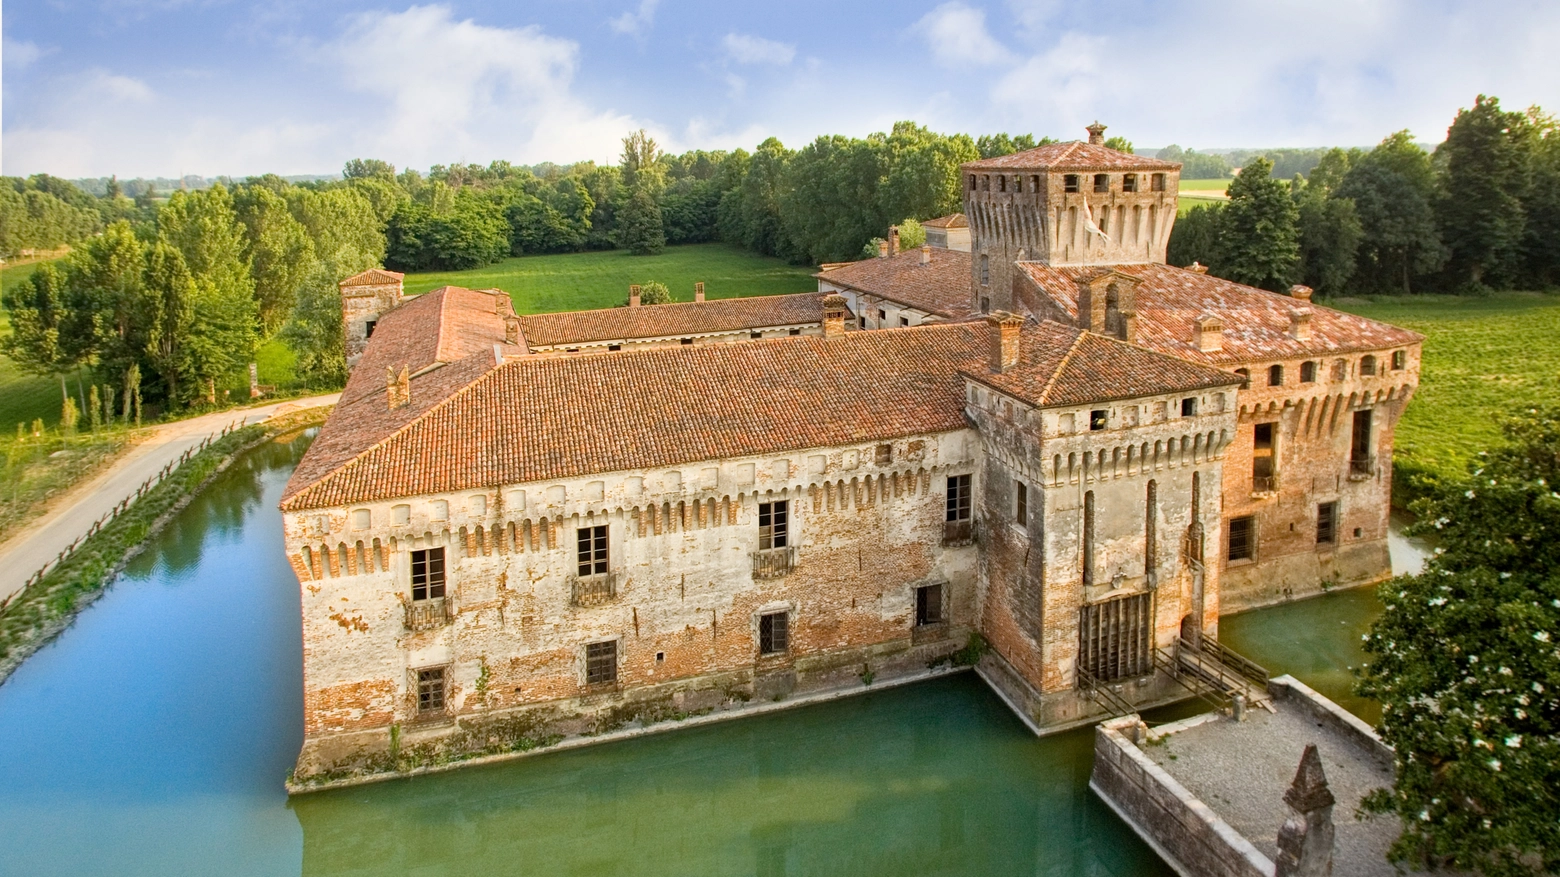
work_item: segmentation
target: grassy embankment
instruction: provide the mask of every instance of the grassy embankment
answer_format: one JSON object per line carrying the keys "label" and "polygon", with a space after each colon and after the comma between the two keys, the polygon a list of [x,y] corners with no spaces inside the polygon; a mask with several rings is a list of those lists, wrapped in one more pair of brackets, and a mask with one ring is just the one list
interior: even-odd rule
{"label": "grassy embankment", "polygon": [[1396,432],[1395,502],[1399,504],[1416,494],[1414,481],[1458,478],[1479,451],[1499,442],[1501,424],[1515,407],[1552,402],[1560,386],[1560,295],[1512,292],[1477,298],[1442,296],[1379,297],[1370,300],[1348,299],[1325,302],[1330,306],[1418,331],[1425,335],[1420,386]]}
{"label": "grassy embankment", "polygon": [[510,293],[518,313],[526,314],[613,307],[626,303],[629,285],[651,281],[665,283],[676,301],[692,301],[694,283],[703,280],[709,299],[816,291],[815,268],[794,265],[732,246],[717,243],[671,247],[658,256],[633,256],[622,250],[511,258],[482,268],[456,272],[409,273],[405,282],[407,294],[419,294],[448,284],[470,288],[499,288]]}

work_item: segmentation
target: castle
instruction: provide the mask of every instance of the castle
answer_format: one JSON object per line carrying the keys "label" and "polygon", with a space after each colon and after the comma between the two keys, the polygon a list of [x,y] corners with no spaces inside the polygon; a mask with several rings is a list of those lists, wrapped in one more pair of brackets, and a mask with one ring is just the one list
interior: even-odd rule
{"label": "castle", "polygon": [[370,271],[342,283],[347,352],[356,365],[338,406],[296,471],[282,500],[288,556],[302,586],[306,735],[291,787],[394,768],[398,758],[427,763],[518,749],[561,736],[922,675],[953,660],[969,662],[1038,731],[1097,719],[1099,686],[1136,705],[1183,695],[1154,667],[1164,651],[1216,638],[1220,613],[1386,576],[1393,427],[1417,385],[1420,335],[1312,304],[1303,286],[1277,295],[1164,264],[1180,166],[1112,151],[1095,125],[1089,138],[963,165],[964,214],[936,224],[943,245],[900,252],[893,233],[878,258],[823,267],[814,293],[642,306],[523,317],[502,291],[447,288],[405,299],[395,273]]}

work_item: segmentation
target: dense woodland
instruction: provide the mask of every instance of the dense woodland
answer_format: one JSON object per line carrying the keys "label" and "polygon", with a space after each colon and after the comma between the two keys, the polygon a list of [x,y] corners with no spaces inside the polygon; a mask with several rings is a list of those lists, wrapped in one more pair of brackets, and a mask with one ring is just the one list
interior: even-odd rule
{"label": "dense woodland", "polygon": [[[959,164],[1053,142],[1028,135],[946,135],[903,121],[890,131],[861,138],[826,135],[795,151],[771,137],[751,151],[665,153],[642,131],[627,136],[619,165],[439,165],[425,174],[368,158],[348,162],[340,179],[286,179],[270,175],[159,196],[156,181],[85,180],[82,187],[44,174],[0,183],[0,254],[8,256],[72,245],[70,257],[42,268],[4,297],[12,329],[4,348],[22,367],[40,374],[64,374],[87,366],[103,377],[138,375],[149,398],[178,405],[214,404],[218,385],[240,373],[262,343],[280,337],[297,355],[299,376],[315,387],[343,380],[337,280],[373,264],[408,271],[469,269],[511,256],[615,248],[653,254],[670,245],[720,240],[802,264],[848,260],[872,253],[885,228],[960,210]],[[1560,280],[1560,137],[1555,120],[1536,109],[1513,114],[1483,96],[1456,117],[1445,143],[1429,153],[1400,131],[1370,150],[1280,150],[1232,156],[1243,163],[1225,206],[1195,209],[1177,223],[1171,242],[1172,263],[1202,262],[1216,275],[1276,290],[1301,281],[1325,295],[1359,291],[1477,290],[1495,286],[1550,286]],[[1157,155],[1182,162],[1184,180],[1229,175],[1230,157],[1169,146]],[[1132,143],[1113,137],[1106,145],[1132,152]]]}

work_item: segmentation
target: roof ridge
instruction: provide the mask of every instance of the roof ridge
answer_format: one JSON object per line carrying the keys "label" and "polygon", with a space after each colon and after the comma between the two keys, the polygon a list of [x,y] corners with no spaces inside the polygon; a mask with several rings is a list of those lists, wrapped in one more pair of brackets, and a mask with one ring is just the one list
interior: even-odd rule
{"label": "roof ridge", "polygon": [[1058,363],[1039,395],[1039,401],[1042,406],[1049,400],[1050,393],[1062,373],[1070,362],[1074,355],[1081,345],[1085,337],[1091,333],[1086,330],[1080,330],[1078,335]]}

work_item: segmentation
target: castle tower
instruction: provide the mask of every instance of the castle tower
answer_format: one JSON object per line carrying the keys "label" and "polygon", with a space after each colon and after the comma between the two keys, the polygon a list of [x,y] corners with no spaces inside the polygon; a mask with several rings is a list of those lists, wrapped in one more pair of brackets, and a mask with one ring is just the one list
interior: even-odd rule
{"label": "castle tower", "polygon": [[1168,238],[1176,215],[1180,164],[1118,152],[1103,145],[1105,126],[1096,123],[1088,127],[1089,141],[1053,144],[962,165],[965,212],[971,231],[973,305],[980,313],[1013,308],[1014,262],[1035,260],[1057,267],[1084,267],[1165,262]]}
{"label": "castle tower", "polygon": [[400,304],[403,298],[403,274],[375,268],[342,280],[339,284],[341,290],[346,357],[349,366],[355,365],[362,354],[380,316]]}

